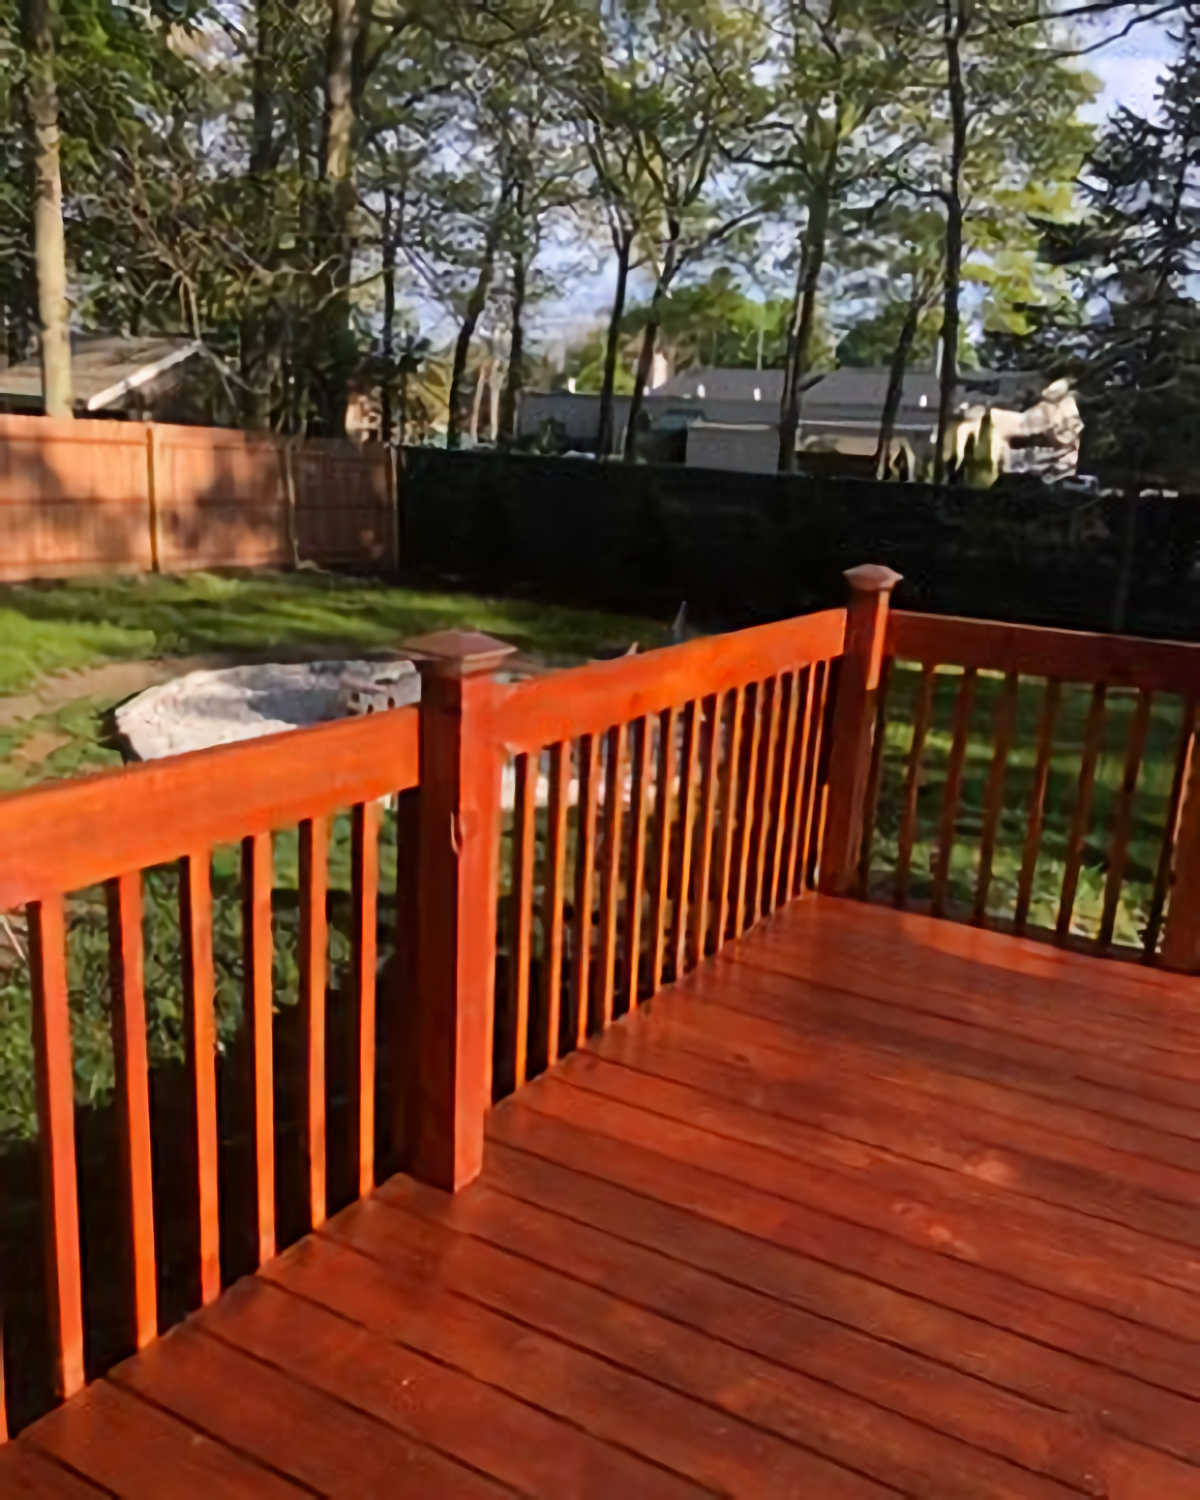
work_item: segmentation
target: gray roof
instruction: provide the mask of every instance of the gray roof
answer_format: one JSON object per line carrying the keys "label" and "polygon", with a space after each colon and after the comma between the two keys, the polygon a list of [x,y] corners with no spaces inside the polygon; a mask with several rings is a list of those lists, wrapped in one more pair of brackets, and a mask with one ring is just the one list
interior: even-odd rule
{"label": "gray roof", "polygon": [[[90,410],[103,409],[128,391],[156,377],[199,350],[199,342],[190,339],[173,337],[74,336],[72,340],[72,385],[75,404]],[[42,394],[40,362],[32,360],[0,370],[0,397],[40,403]]]}
{"label": "gray roof", "polygon": [[[883,407],[889,375],[886,367],[845,367],[812,376],[803,398],[803,412],[812,420],[861,417],[877,418]],[[771,370],[695,368],[682,372],[655,389],[653,395],[701,400],[754,402],[777,407],[782,397],[783,371]],[[959,400],[1021,406],[1040,395],[1045,382],[1032,372],[963,371],[960,379]],[[900,408],[902,413],[936,412],[939,392],[938,376],[932,371],[910,371],[905,374]]]}

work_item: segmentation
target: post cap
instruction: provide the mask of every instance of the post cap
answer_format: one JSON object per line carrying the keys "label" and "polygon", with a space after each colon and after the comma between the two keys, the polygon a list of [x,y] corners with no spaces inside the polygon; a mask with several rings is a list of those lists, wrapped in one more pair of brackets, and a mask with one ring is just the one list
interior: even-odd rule
{"label": "post cap", "polygon": [[402,643],[401,649],[411,655],[417,669],[422,675],[460,678],[493,671],[518,649],[513,645],[478,631],[450,629],[411,638]]}
{"label": "post cap", "polygon": [[878,564],[863,564],[843,571],[844,575],[852,591],[856,593],[888,593],[903,579],[901,575],[886,565]]}

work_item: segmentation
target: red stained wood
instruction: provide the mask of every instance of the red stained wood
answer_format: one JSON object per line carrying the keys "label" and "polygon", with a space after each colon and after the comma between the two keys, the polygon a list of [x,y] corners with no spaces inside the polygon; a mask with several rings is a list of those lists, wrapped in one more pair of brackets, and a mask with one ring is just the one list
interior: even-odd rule
{"label": "red stained wood", "polygon": [[767,889],[769,854],[779,817],[776,782],[778,742],[781,731],[783,675],[773,678],[767,686],[770,705],[764,730],[755,821],[754,861],[749,900],[749,909],[752,921],[757,921],[771,906]]}
{"label": "red stained wood", "polygon": [[45,786],[0,798],[0,910],[106,880],[116,874],[171,861],[195,851],[288,826],[357,801],[371,800],[417,784],[417,709],[409,708],[341,721]]}
{"label": "red stained wood", "polygon": [[674,791],[676,776],[676,746],[678,714],[672,707],[659,714],[659,725],[654,830],[655,867],[651,876],[649,982],[651,992],[657,991],[662,982],[667,938],[668,910],[670,896],[671,842],[674,819]]}
{"label": "red stained wood", "polygon": [[721,727],[719,716],[723,703],[720,697],[714,696],[704,700],[704,732],[701,756],[701,777],[697,859],[693,895],[690,961],[692,965],[700,963],[706,955],[708,948],[712,886],[713,853],[716,811],[718,765],[721,742]]}
{"label": "red stained wood", "polygon": [[892,611],[888,622],[887,651],[894,656],[930,664],[971,666],[1038,677],[1051,676],[1067,682],[1135,687],[1143,690],[1188,693],[1200,692],[1200,651],[1190,644],[969,619]]}
{"label": "red stained wood", "polygon": [[514,1087],[519,1088],[526,1082],[528,1062],[529,998],[531,957],[532,904],[534,880],[535,828],[539,756],[520,755],[514,763],[514,798],[510,950],[508,976],[509,984],[509,1011],[514,1029]]}
{"label": "red stained wood", "polygon": [[797,686],[800,695],[795,743],[795,756],[790,775],[790,797],[780,811],[786,814],[787,830],[787,848],[784,876],[780,899],[786,902],[796,892],[798,867],[805,834],[805,785],[814,737],[814,703],[819,667],[815,665],[800,669]]}
{"label": "red stained wood", "polygon": [[1103,911],[1098,937],[1101,946],[1107,946],[1112,940],[1126,862],[1132,820],[1133,802],[1142,760],[1150,717],[1151,694],[1141,692],[1131,721],[1120,790],[1118,795],[1109,854]]}
{"label": "red stained wood", "polygon": [[144,1348],[158,1333],[153,1177],[152,1173],[143,950],[141,874],[121,875],[107,884],[114,1075],[121,1148],[131,1286],[132,1329],[135,1348]]}
{"label": "red stained wood", "polygon": [[1009,673],[997,701],[993,733],[993,752],[984,802],[984,810],[976,888],[972,919],[977,925],[985,921],[997,831],[1002,812],[1005,775],[1016,714],[1019,686],[1018,676]]}
{"label": "red stained wood", "polygon": [[599,1022],[601,1029],[606,1028],[613,1018],[616,967],[619,937],[618,931],[623,818],[627,764],[625,725],[610,730],[606,738],[606,752],[600,932],[599,978]]}
{"label": "red stained wood", "polygon": [[495,731],[511,753],[588,733],[602,733],[615,722],[625,722],[687,702],[699,693],[721,692],[795,667],[799,663],[836,656],[842,648],[847,612],[837,609],[723,635],[701,638],[677,646],[587,665],[511,686],[501,695],[493,722]]}
{"label": "red stained wood", "polygon": [[1105,701],[1105,684],[1097,683],[1093,688],[1086,727],[1075,801],[1067,844],[1063,883],[1056,924],[1056,933],[1062,939],[1069,931],[1072,918],[1085,838],[1088,832],[1096,766],[1103,728]]}
{"label": "red stained wood", "polygon": [[638,1005],[642,941],[642,922],[645,899],[645,873],[648,785],[650,777],[650,722],[640,717],[631,725],[632,753],[630,808],[630,838],[625,917],[625,952],[626,956],[625,1009],[632,1012]]}
{"label": "red stained wood", "polygon": [[734,894],[732,902],[733,937],[741,936],[748,927],[747,895],[753,845],[755,801],[757,790],[761,740],[763,729],[765,683],[759,682],[748,687],[747,692],[751,705],[749,709],[749,730],[743,738],[742,790],[737,815],[737,844]]}
{"label": "red stained wood", "polygon": [[781,892],[781,880],[788,822],[787,815],[793,783],[795,734],[798,715],[801,672],[797,670],[779,679],[780,691],[786,686],[786,696],[779,763],[778,783],[773,793],[770,838],[771,850],[769,879],[764,895],[764,910],[768,915],[784,898]]}
{"label": "red stained wood", "polygon": [[39,1132],[43,1228],[48,1310],[57,1391],[71,1397],[84,1383],[82,1303],[74,1122],[74,1086],[66,975],[66,940],[62,897],[31,903],[27,910],[32,994],[32,1021]]}
{"label": "red stained wood", "polygon": [[563,945],[563,904],[565,884],[569,762],[569,747],[561,742],[549,746],[549,792],[544,884],[544,905],[543,918],[546,934],[544,969],[545,1007],[547,1022],[547,1062],[552,1065],[559,1058]]}
{"label": "red stained wood", "polygon": [[890,595],[900,576],[885,567],[862,567],[846,572],[851,591],[834,713],[833,736],[838,750],[829,767],[829,831],[820,870],[820,889],[844,895],[854,886],[861,857],[866,790],[870,772],[872,737],[877,716],[876,703],[888,629]]}
{"label": "red stained wood", "polygon": [[263,833],[242,840],[242,885],[245,1013],[250,1042],[250,1117],[254,1148],[255,1180],[255,1224],[259,1265],[275,1254],[275,1201],[272,962],[273,958],[272,914],[273,860],[271,835]]}
{"label": "red stained wood", "polygon": [[742,737],[746,695],[741,686],[730,693],[727,745],[721,783],[721,803],[720,836],[717,878],[717,905],[714,947],[718,953],[725,944],[728,932],[734,876],[734,856],[736,845],[737,815]]}
{"label": "red stained wood", "polygon": [[1056,678],[1049,678],[1046,683],[1043,708],[1039,726],[1034,775],[1027,814],[1027,829],[1023,852],[1014,917],[1014,931],[1019,934],[1025,930],[1044,821],[1045,802],[1053,745],[1054,731],[1061,693],[1061,684]]}
{"label": "red stained wood", "polygon": [[[1143,955],[1151,961],[1155,956],[1168,890],[1176,856],[1184,789],[1188,784],[1193,753],[1197,706],[1196,697],[1189,697],[1184,704],[1179,737],[1173,765],[1173,771],[1153,889],[1143,941]],[[1179,943],[1177,956],[1186,966],[1190,943],[1186,940]]]}
{"label": "red stained wood", "polygon": [[683,746],[680,768],[679,816],[671,885],[674,892],[674,906],[672,940],[672,970],[675,978],[682,976],[687,966],[690,899],[692,877],[694,824],[697,808],[697,778],[701,738],[703,733],[703,705],[694,700],[685,707],[683,719]]}
{"label": "red stained wood", "polygon": [[356,1163],[359,1194],[364,1196],[374,1187],[375,1175],[376,986],[377,956],[377,911],[379,872],[379,833],[380,811],[377,803],[359,804],[352,809],[352,931],[353,975],[357,1016],[357,1108]]}
{"label": "red stained wood", "polygon": [[299,832],[300,926],[299,965],[299,997],[305,1036],[305,1152],[307,1160],[310,1227],[317,1229],[326,1217],[326,1002],[328,931],[326,908],[328,881],[329,824],[325,817],[301,821]]}
{"label": "red stained wood", "polygon": [[580,738],[578,757],[578,794],[576,816],[574,914],[572,937],[571,986],[576,1046],[584,1046],[589,1029],[590,982],[592,963],[592,938],[596,851],[596,825],[600,778],[599,743],[595,735],[585,735]]}
{"label": "red stained wood", "polygon": [[[968,667],[963,674],[956,699],[951,748],[948,761],[933,880],[932,910],[936,916],[944,910],[946,885],[950,868],[961,789],[971,711],[973,706],[977,671]],[[875,798],[871,797],[871,818],[873,822]],[[878,771],[874,779],[878,781]]]}
{"label": "red stained wood", "polygon": [[[1178,807],[1168,826],[1173,828],[1171,870],[1172,891],[1166,921],[1162,950],[1162,962],[1169,968],[1192,972],[1200,968],[1200,902],[1196,898],[1200,873],[1200,761],[1194,737],[1189,735],[1185,769],[1181,777]],[[1189,723],[1195,723],[1193,711],[1189,716]]]}
{"label": "red stained wood", "polygon": [[815,666],[818,676],[809,740],[803,787],[802,828],[794,892],[798,894],[812,887],[819,864],[818,858],[823,832],[824,801],[820,770],[825,740],[829,689],[832,663],[822,662]]}
{"label": "red stained wood", "polygon": [[417,1095],[414,1170],[425,1181],[455,1191],[477,1176],[482,1160],[483,1116],[490,1104],[500,824],[499,792],[503,753],[487,732],[499,690],[492,673],[511,652],[505,644],[471,633],[447,632],[407,643],[421,658],[419,885],[414,1060]]}
{"label": "red stained wood", "polygon": [[933,666],[927,664],[923,667],[914,717],[907,765],[896,869],[894,899],[897,906],[906,905],[910,874],[911,858],[916,832],[924,745],[929,723],[935,675]]}
{"label": "red stained wood", "polygon": [[216,1048],[212,938],[212,903],[209,852],[205,851],[186,856],[179,865],[181,933],[186,1056],[196,1144],[195,1171],[197,1200],[199,1293],[203,1306],[214,1300],[220,1291],[218,1149],[216,1098]]}

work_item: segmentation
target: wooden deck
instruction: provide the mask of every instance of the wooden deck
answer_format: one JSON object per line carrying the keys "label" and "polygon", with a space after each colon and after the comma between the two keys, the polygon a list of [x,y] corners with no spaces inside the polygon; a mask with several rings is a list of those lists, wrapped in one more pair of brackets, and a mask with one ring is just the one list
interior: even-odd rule
{"label": "wooden deck", "polygon": [[0,1492],[73,1495],[553,1496],[960,1497],[1112,1496],[1117,1500],[1183,1500],[1200,1494],[1200,992],[1195,981],[849,901],[819,898],[794,905],[490,1113],[484,1177],[455,1198],[397,1177],[0,1451]]}

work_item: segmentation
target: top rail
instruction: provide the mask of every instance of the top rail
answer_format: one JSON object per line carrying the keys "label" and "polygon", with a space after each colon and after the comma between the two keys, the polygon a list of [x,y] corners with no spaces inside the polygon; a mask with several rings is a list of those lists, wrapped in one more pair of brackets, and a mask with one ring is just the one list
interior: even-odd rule
{"label": "top rail", "polygon": [[677,706],[701,695],[715,694],[789,670],[801,662],[830,659],[842,654],[847,610],[840,608],[718,636],[701,638],[674,647],[588,665],[516,684],[497,698],[491,729],[509,754],[525,753],[545,745],[583,735],[601,733],[614,725]]}
{"label": "top rail", "polygon": [[0,911],[89,886],[106,879],[178,858],[195,850],[257,834],[418,785],[418,709],[409,707],[263,737],[257,740],[188,753],[157,762],[48,785],[0,798]]}
{"label": "top rail", "polygon": [[1190,694],[1200,691],[1200,650],[1193,644],[1133,637],[1113,636],[965,618],[894,611],[889,613],[886,649],[887,655],[923,663],[979,668],[1077,682]]}

